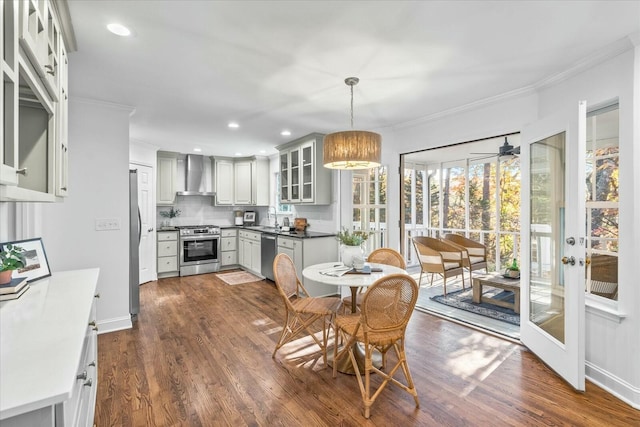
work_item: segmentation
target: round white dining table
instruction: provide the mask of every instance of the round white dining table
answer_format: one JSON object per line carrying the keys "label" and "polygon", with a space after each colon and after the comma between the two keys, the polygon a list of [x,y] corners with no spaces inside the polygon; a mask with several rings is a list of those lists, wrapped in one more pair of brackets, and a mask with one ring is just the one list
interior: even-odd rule
{"label": "round white dining table", "polygon": [[[371,273],[349,273],[338,276],[334,276],[320,273],[329,271],[342,265],[339,261],[308,266],[302,272],[303,277],[307,280],[340,287],[346,286],[350,288],[351,292],[351,312],[356,313],[356,297],[359,288],[370,286],[379,279],[392,274],[406,274],[405,270],[401,268],[384,264],[372,263],[365,263],[372,268]],[[341,360],[337,368],[339,372],[347,374],[356,374],[349,358],[347,357]],[[360,372],[363,372],[365,356],[362,349],[358,344],[354,344],[354,353]],[[381,367],[381,358],[379,354],[374,357],[373,362],[374,366]],[[329,364],[334,363],[330,359]]]}
{"label": "round white dining table", "polygon": [[308,280],[330,285],[342,287],[346,286],[351,289],[352,299],[351,313],[356,313],[356,295],[360,287],[367,287],[371,285],[381,278],[393,274],[406,274],[405,270],[401,268],[384,264],[370,263],[364,264],[370,266],[372,270],[370,274],[354,273],[348,273],[338,277],[320,273],[343,265],[339,262],[331,262],[312,265],[305,268],[302,273],[303,277]]}

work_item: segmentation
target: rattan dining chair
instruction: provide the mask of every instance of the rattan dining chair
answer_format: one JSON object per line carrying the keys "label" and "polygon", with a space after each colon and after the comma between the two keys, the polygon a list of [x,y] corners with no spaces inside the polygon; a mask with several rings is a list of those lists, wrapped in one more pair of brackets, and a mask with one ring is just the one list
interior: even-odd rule
{"label": "rattan dining chair", "polygon": [[[336,326],[334,352],[333,377],[336,377],[338,361],[348,353],[357,378],[363,401],[365,418],[369,418],[372,405],[389,382],[406,391],[414,397],[416,407],[419,407],[418,395],[409,368],[405,351],[405,333],[408,322],[413,312],[417,300],[419,287],[415,280],[407,274],[392,274],[376,281],[364,294],[359,316],[347,315],[338,315],[335,322]],[[360,373],[354,351],[354,343],[363,343],[365,356],[364,376]],[[387,352],[393,348],[397,357],[397,362],[389,371],[385,369]],[[370,377],[372,372],[382,377],[382,382],[372,394]],[[372,360],[374,349],[382,353],[382,369],[375,368]],[[400,370],[404,373],[406,384],[393,377]],[[340,338],[345,344],[338,352],[338,342]]]}
{"label": "rattan dining chair", "polygon": [[[401,268],[404,270],[406,269],[406,263],[402,255],[396,250],[389,248],[378,248],[370,253],[367,258],[367,262],[389,265]],[[352,298],[350,295],[342,299],[343,307],[343,311],[352,306]],[[356,296],[356,305],[358,308],[361,304],[365,289],[362,286]]]}
{"label": "rattan dining chair", "polygon": [[[325,366],[327,365],[327,348],[328,336],[333,323],[336,310],[340,303],[340,297],[310,297],[308,292],[298,278],[293,261],[287,254],[279,254],[274,258],[273,269],[276,286],[284,302],[286,310],[285,320],[282,332],[272,355],[274,358],[277,351],[285,344],[291,341],[302,332],[310,335],[321,349]],[[318,320],[322,320],[322,340],[318,339],[312,327]]]}

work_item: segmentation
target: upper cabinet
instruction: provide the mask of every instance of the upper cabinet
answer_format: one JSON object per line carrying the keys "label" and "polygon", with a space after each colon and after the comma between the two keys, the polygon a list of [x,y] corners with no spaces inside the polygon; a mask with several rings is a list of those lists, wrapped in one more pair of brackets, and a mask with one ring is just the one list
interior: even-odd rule
{"label": "upper cabinet", "polygon": [[158,152],[157,161],[157,196],[156,205],[172,205],[175,203],[177,187],[177,154],[168,152]]}
{"label": "upper cabinet", "polygon": [[214,171],[215,180],[216,203],[218,205],[234,205],[234,187],[233,183],[234,177],[234,163],[233,159],[215,158]]}
{"label": "upper cabinet", "polygon": [[68,96],[66,51],[55,8],[52,2],[45,0],[26,0],[22,1],[2,1],[0,9],[0,21],[2,25],[0,32],[0,69],[3,83],[0,87],[0,134],[2,138],[2,148],[0,152],[0,201],[31,201],[52,202],[67,195],[68,188],[67,175],[68,165],[67,108]]}
{"label": "upper cabinet", "polygon": [[246,158],[215,158],[215,179],[216,205],[255,206],[269,206],[269,158],[257,157]]}
{"label": "upper cabinet", "polygon": [[322,166],[323,150],[323,134],[314,133],[285,144],[278,146],[280,162],[280,203],[326,205],[331,203],[331,170]]}

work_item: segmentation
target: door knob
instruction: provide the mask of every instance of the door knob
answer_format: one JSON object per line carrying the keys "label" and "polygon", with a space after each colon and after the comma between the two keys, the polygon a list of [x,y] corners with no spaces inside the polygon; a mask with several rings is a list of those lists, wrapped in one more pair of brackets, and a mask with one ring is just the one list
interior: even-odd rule
{"label": "door knob", "polygon": [[574,244],[575,246],[575,239],[574,237],[570,237],[566,239],[566,243],[573,246]]}
{"label": "door knob", "polygon": [[575,266],[575,257],[572,256],[568,257],[567,258],[566,256],[561,259],[562,263],[566,265],[568,264],[573,266],[574,264]]}

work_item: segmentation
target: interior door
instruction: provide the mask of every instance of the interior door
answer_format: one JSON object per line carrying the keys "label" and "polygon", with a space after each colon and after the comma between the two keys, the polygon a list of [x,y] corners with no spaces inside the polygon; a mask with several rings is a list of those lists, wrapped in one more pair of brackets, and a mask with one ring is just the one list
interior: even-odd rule
{"label": "interior door", "polygon": [[152,197],[152,187],[153,169],[148,166],[137,164],[132,164],[130,169],[137,169],[138,183],[138,202],[140,211],[141,225],[141,233],[139,249],[139,280],[140,284],[153,280],[153,268],[155,256],[154,252],[155,242],[154,225],[155,209]]}
{"label": "interior door", "polygon": [[577,110],[567,114],[550,117],[535,123],[523,130],[521,153],[522,189],[521,233],[523,266],[521,273],[521,341],[577,390],[585,390],[585,308],[584,304],[585,210],[585,186],[586,102],[581,101]]}

